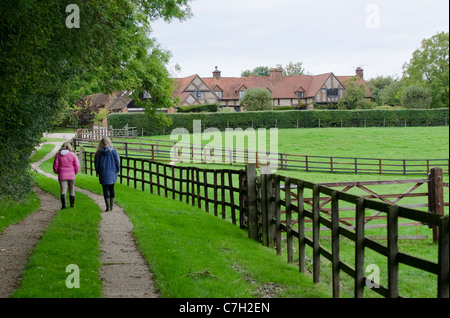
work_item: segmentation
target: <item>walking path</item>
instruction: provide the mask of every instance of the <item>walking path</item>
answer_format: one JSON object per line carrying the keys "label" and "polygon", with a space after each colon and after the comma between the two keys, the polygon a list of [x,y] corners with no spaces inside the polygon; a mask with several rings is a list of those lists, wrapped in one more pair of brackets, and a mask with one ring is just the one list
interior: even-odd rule
{"label": "walking path", "polygon": [[[101,259],[102,264],[99,275],[102,282],[102,292],[104,297],[145,298],[154,298],[159,296],[153,284],[153,277],[145,260],[138,249],[133,234],[133,226],[123,209],[116,204],[112,212],[102,212],[99,228]],[[8,297],[19,285],[22,272],[31,250],[39,241],[47,226],[60,208],[60,201],[47,192],[36,188],[36,192],[41,200],[41,206],[40,210],[16,225],[6,228],[0,236],[0,284],[1,288],[0,297]],[[52,152],[48,154],[40,161],[32,164],[32,168],[45,176],[57,180],[57,176],[46,172],[39,168],[40,163],[53,157],[60,148],[63,142],[53,142],[56,146]],[[105,204],[102,196],[80,188],[76,187],[76,191],[87,195],[92,199],[104,210]],[[43,225],[38,229],[36,220],[42,214],[46,215],[45,221],[39,222]],[[12,255],[17,259],[13,261],[3,256],[10,251]],[[27,244],[21,242],[18,238],[29,239]],[[23,248],[15,247],[24,245]],[[28,228],[24,224],[30,224]],[[14,270],[9,269],[15,266]]]}

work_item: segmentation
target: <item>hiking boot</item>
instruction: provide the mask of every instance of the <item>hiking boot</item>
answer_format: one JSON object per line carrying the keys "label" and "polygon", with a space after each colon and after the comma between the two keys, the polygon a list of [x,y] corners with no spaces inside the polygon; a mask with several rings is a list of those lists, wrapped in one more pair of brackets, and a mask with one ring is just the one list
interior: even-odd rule
{"label": "hiking boot", "polygon": [[61,200],[62,208],[60,209],[65,209],[66,207],[66,194],[61,194]]}
{"label": "hiking boot", "polygon": [[70,207],[74,208],[72,207],[74,207],[75,196],[69,196],[70,203]]}

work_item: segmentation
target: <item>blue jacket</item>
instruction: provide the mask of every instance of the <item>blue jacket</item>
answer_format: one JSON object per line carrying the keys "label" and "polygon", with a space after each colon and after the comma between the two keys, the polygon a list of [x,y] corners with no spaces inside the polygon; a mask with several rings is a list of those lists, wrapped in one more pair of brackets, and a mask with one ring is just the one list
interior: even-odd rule
{"label": "blue jacket", "polygon": [[116,149],[115,149],[110,146],[104,148],[98,152],[95,157],[95,170],[99,177],[100,184],[104,185],[113,184],[117,181],[118,173],[120,170],[120,162],[119,155]]}

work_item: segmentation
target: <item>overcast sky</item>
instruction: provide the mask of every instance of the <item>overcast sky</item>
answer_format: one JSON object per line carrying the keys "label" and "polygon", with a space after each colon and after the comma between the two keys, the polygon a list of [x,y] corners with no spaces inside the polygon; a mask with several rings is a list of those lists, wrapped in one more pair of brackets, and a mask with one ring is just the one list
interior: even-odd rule
{"label": "overcast sky", "polygon": [[[302,62],[305,69],[309,74],[318,74],[332,72],[337,75],[353,75],[356,67],[361,66],[364,70],[364,77],[368,79],[381,75],[401,76],[403,64],[411,59],[413,51],[420,47],[422,39],[429,38],[440,31],[449,31],[449,0],[444,0],[298,0],[193,0],[192,5],[193,17],[183,22],[175,21],[168,23],[159,20],[153,24],[153,35],[161,45],[172,53],[169,68],[175,77],[183,77],[195,74],[210,78],[216,65],[224,77],[239,77],[242,71],[260,66],[272,67],[278,64],[285,65],[290,62]],[[177,62],[181,67],[181,72],[174,72],[174,66]]]}

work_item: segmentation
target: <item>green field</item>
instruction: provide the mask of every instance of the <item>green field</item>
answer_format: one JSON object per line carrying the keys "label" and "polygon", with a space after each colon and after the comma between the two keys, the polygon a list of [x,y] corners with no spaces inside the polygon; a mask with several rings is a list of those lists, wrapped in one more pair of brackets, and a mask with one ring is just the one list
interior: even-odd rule
{"label": "green field", "polygon": [[[283,243],[283,257],[277,257],[275,252],[247,239],[247,234],[238,227],[186,204],[149,194],[148,187],[145,192],[120,185],[117,192],[117,202],[123,206],[133,222],[137,241],[154,272],[158,287],[164,297],[262,297],[265,290],[274,297],[331,297],[331,263],[321,257],[321,285],[313,286],[311,277],[298,274],[298,254],[294,253],[294,264],[287,264],[285,243]],[[448,158],[448,127],[428,128],[399,128],[293,129],[279,130],[280,148],[305,154],[321,154],[322,151],[335,149],[328,144],[340,141],[343,146],[336,146],[335,156],[347,156],[347,150],[353,156],[364,156],[362,148],[373,149],[366,144],[378,145],[378,150],[370,152],[375,157],[392,158],[395,152],[402,158]],[[84,290],[82,295],[68,294],[60,288],[61,280],[50,270],[49,261],[66,266],[68,261],[65,254],[52,253],[51,249],[61,249],[66,242],[58,238],[57,248],[53,244],[53,235],[69,230],[64,222],[79,222],[62,214],[52,224],[30,260],[22,286],[14,297],[101,297],[98,290],[99,282],[95,276],[98,266],[96,261],[95,236],[90,238],[89,245],[80,240],[89,250],[94,261],[85,264],[94,275],[84,285],[92,287],[91,291]],[[400,264],[400,294],[407,297],[436,297],[436,277]],[[427,235],[427,239],[399,241],[400,251],[435,262],[437,258],[437,245],[432,242],[430,229],[425,226],[399,227],[399,235]],[[366,180],[417,179],[425,176],[393,176],[317,173],[279,170],[277,173],[314,182],[328,182]],[[28,202],[2,204],[7,211],[3,213],[5,224],[18,222],[11,219],[12,211],[23,210],[23,216],[36,209],[36,198],[31,197]],[[380,267],[381,284],[386,285],[386,262],[385,257],[366,249],[365,264],[375,264]],[[354,263],[354,243],[342,237],[341,242],[341,260],[350,265]],[[97,178],[80,174],[77,178],[77,185],[101,193]],[[341,272],[342,285],[341,297],[353,297],[353,280]],[[406,185],[384,186],[376,190],[386,193],[403,193]],[[321,235],[321,245],[330,250],[330,232],[324,231]],[[303,148],[295,148],[296,140],[311,140],[306,152],[300,152]],[[39,280],[45,276],[57,278],[46,287],[38,285]],[[376,228],[365,231],[367,235],[385,235],[385,229]],[[40,176],[38,183],[45,188],[50,187],[53,193],[54,182],[46,181]],[[239,169],[243,167],[216,165],[197,165],[203,168],[226,168]],[[311,270],[312,249],[308,248],[306,253],[307,259],[307,270]],[[47,171],[51,171],[52,159],[40,166]],[[364,297],[378,297],[378,295],[366,289]],[[71,241],[71,250],[78,250],[77,241]],[[153,138],[170,140],[170,136],[153,136]],[[448,188],[445,188],[445,201],[448,202]],[[87,231],[93,231],[92,227],[81,225]],[[401,138],[409,141],[405,144],[399,144]],[[417,203],[417,199],[399,202]],[[164,232],[157,232],[161,226],[165,228]],[[383,220],[374,220],[374,224],[379,224]],[[227,221],[231,219],[227,208]],[[382,244],[386,244],[386,240],[378,240]],[[42,152],[50,151],[46,146]],[[294,239],[294,247],[299,245]]]}

